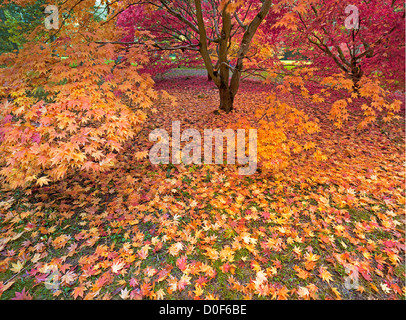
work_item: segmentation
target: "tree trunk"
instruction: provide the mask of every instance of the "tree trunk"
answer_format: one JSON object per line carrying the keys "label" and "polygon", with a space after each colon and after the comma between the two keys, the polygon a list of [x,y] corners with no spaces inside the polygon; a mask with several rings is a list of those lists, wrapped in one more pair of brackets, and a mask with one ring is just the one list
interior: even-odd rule
{"label": "tree trunk", "polygon": [[[259,26],[269,12],[272,2],[271,0],[266,0],[262,1],[262,5],[260,11],[248,25],[244,27],[245,31],[243,37],[237,57],[237,63],[235,69],[229,66],[228,52],[230,44],[232,26],[231,15],[227,9],[228,4],[223,8],[222,15],[222,28],[218,42],[218,59],[216,67],[214,69],[208,50],[208,40],[206,32],[205,23],[203,17],[201,0],[194,0],[196,9],[196,19],[198,24],[199,40],[199,50],[208,73],[208,80],[212,79],[219,90],[220,100],[220,109],[228,113],[233,110],[233,106],[234,98],[238,92],[243,65],[243,59],[246,58],[251,42]],[[233,69],[233,75],[230,83],[230,68]]]}
{"label": "tree trunk", "polygon": [[357,75],[353,76],[352,77],[353,87],[353,91],[354,93],[358,93],[359,91],[359,85],[360,77]]}
{"label": "tree trunk", "polygon": [[350,75],[351,79],[353,83],[353,91],[356,93],[360,92],[359,91],[359,82],[361,79],[363,75],[363,72],[360,67],[355,64],[352,68],[352,71]]}
{"label": "tree trunk", "polygon": [[234,96],[233,95],[230,89],[229,89],[227,85],[226,87],[219,88],[220,102],[220,110],[222,110],[226,112],[227,113],[231,112],[233,109]]}

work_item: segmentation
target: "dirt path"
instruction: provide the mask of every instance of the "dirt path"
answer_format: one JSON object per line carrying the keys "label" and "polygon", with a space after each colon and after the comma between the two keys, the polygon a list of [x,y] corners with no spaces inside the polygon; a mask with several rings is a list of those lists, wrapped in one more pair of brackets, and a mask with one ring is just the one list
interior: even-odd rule
{"label": "dirt path", "polygon": [[[207,70],[202,68],[201,69],[193,68],[188,69],[180,68],[176,68],[170,70],[164,74],[156,77],[157,80],[161,80],[173,78],[178,77],[185,77],[202,76],[207,77],[208,75]],[[251,76],[247,77],[251,80],[256,80],[260,81],[262,79],[259,77]]]}

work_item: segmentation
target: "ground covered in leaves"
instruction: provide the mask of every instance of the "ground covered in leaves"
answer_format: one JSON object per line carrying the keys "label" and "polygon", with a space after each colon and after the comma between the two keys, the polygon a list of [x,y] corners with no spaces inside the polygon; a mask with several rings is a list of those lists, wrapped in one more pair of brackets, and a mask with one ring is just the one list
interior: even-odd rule
{"label": "ground covered in leaves", "polygon": [[361,132],[348,125],[341,129],[334,128],[325,115],[327,109],[302,106],[307,113],[319,118],[322,131],[314,139],[328,158],[324,163],[298,154],[283,173],[267,176],[259,173],[246,177],[238,176],[234,166],[206,165],[197,166],[171,165],[152,166],[148,159],[136,159],[134,151],[153,143],[148,141],[148,133],[157,127],[170,130],[172,121],[181,120],[181,129],[224,128],[238,117],[249,115],[273,88],[256,82],[245,82],[237,98],[235,111],[230,114],[213,115],[218,105],[217,90],[203,77],[194,76],[157,81],[157,86],[178,98],[178,106],[162,103],[146,124],[139,137],[129,142],[126,150],[120,154],[118,166],[101,177],[82,173],[54,184],[17,192],[0,190],[0,299],[337,299],[405,299],[404,135],[403,120],[389,124],[377,123]]}

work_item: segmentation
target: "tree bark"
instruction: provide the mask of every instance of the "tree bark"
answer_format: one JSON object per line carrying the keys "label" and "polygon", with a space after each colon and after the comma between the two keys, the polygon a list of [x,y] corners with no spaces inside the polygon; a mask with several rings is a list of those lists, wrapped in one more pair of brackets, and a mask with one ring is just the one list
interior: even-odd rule
{"label": "tree bark", "polygon": [[214,74],[214,70],[208,50],[208,43],[205,25],[204,22],[202,9],[201,0],[195,0],[196,16],[198,24],[199,42],[199,51],[203,59],[206,68],[208,72],[208,76],[214,81],[217,86],[219,86],[219,82],[217,78]]}
{"label": "tree bark", "polygon": [[228,86],[224,86],[219,88],[220,102],[220,110],[222,110],[226,112],[227,113],[231,112],[233,110],[234,96]]}
{"label": "tree bark", "polygon": [[[221,35],[219,43],[218,62],[219,70],[214,69],[208,50],[208,41],[202,11],[201,0],[195,0],[196,11],[196,15],[200,40],[199,45],[199,50],[203,59],[206,68],[208,72],[208,79],[212,79],[219,90],[220,104],[219,109],[228,113],[233,110],[234,99],[239,89],[241,75],[243,70],[243,61],[248,53],[251,42],[258,28],[269,12],[272,2],[271,0],[264,0],[261,9],[246,28],[243,37],[238,54],[236,66],[233,68],[229,66],[228,55],[228,50],[231,34],[232,25],[231,20],[231,16],[227,9],[227,5],[223,8],[222,15],[222,26]],[[230,82],[230,67],[234,73],[233,74]]]}
{"label": "tree bark", "polygon": [[222,18],[223,24],[221,32],[221,37],[219,45],[219,77],[220,83],[218,86],[220,97],[220,109],[228,113],[233,110],[233,97],[230,91],[229,84],[230,72],[228,64],[228,46],[230,38],[231,28],[231,15],[227,11],[227,4],[222,13]]}
{"label": "tree bark", "polygon": [[350,75],[350,76],[353,83],[353,91],[356,93],[360,92],[359,91],[359,81],[361,80],[363,73],[359,67],[358,69],[352,71],[354,72]]}

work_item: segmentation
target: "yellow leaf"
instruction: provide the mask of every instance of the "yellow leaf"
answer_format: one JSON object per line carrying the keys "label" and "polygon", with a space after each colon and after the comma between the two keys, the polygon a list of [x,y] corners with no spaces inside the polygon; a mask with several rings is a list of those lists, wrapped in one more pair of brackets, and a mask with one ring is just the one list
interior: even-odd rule
{"label": "yellow leaf", "polygon": [[9,269],[12,271],[15,273],[16,273],[20,272],[24,265],[25,264],[20,262],[20,261],[16,261],[18,262],[12,264],[13,267]]}
{"label": "yellow leaf", "polygon": [[156,296],[157,300],[163,300],[163,299],[165,295],[165,293],[163,289],[162,288],[160,289],[156,292]]}
{"label": "yellow leaf", "polygon": [[42,177],[37,179],[36,184],[38,184],[42,187],[44,185],[48,185],[48,182],[52,181],[46,177],[48,176],[44,176]]}
{"label": "yellow leaf", "polygon": [[336,296],[338,300],[342,300],[341,295],[336,288],[331,288],[333,292]]}
{"label": "yellow leaf", "polygon": [[200,284],[197,283],[195,286],[195,290],[193,291],[197,297],[201,296],[203,294],[203,290]]}
{"label": "yellow leaf", "polygon": [[379,293],[379,289],[374,285],[375,284],[369,283],[371,288],[377,292]]}
{"label": "yellow leaf", "polygon": [[0,282],[0,298],[2,294],[2,293],[9,289],[13,284],[14,284],[15,280],[11,280],[13,281],[9,281],[6,285],[3,286],[2,282]]}
{"label": "yellow leaf", "polygon": [[323,279],[325,281],[329,283],[331,280],[332,282],[332,276],[330,272],[329,273],[325,267],[320,267],[319,270],[319,277]]}
{"label": "yellow leaf", "polygon": [[122,286],[126,285],[126,281],[124,279],[120,279],[119,281],[118,279],[118,283],[121,287]]}

